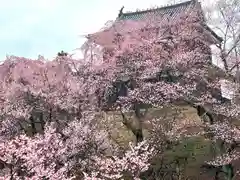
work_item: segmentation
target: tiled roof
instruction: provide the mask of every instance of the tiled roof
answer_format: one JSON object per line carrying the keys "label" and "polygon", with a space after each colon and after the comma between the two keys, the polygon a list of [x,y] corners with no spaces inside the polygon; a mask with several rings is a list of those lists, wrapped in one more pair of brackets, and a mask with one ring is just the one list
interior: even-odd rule
{"label": "tiled roof", "polygon": [[152,9],[140,11],[123,13],[119,15],[118,20],[140,20],[144,19],[150,14],[159,15],[165,17],[169,17],[173,18],[177,16],[182,12],[186,11],[190,9],[196,8],[199,3],[199,2],[195,0],[190,0],[192,1],[189,1],[181,3],[168,6]]}
{"label": "tiled roof", "polygon": [[168,6],[161,7],[153,9],[145,10],[141,11],[131,12],[122,13],[123,8],[122,8],[118,18],[117,17],[116,21],[121,20],[143,20],[148,17],[147,16],[151,15],[155,15],[163,17],[160,19],[165,20],[163,19],[168,18],[174,20],[175,17],[178,17],[181,12],[186,12],[186,11],[195,9],[200,10],[201,14],[199,14],[203,19],[204,20],[203,25],[217,40],[221,42],[222,40],[222,38],[220,37],[206,25],[204,18],[203,12],[200,3],[197,1],[199,0],[191,0],[185,2]]}

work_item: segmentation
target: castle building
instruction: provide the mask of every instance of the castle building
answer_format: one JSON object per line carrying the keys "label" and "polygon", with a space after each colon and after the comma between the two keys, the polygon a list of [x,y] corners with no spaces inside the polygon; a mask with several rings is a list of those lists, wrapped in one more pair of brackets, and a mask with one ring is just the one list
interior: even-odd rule
{"label": "castle building", "polygon": [[[188,15],[189,17],[194,16],[192,23],[198,24],[198,29],[194,32],[194,36],[199,38],[188,38],[190,40],[184,40],[184,47],[188,47],[185,49],[192,49],[196,47],[199,47],[199,43],[201,43],[202,50],[204,54],[210,54],[208,59],[209,63],[209,67],[211,67],[211,71],[214,71],[213,76],[221,76],[224,80],[223,70],[217,67],[211,62],[218,58],[219,54],[217,55],[215,54],[216,46],[220,45],[223,39],[217,35],[207,24],[201,4],[196,0],[191,0],[185,2],[167,6],[151,9],[132,12],[124,12],[122,7],[116,19],[112,24],[112,25],[101,31],[88,35],[87,37],[91,45],[93,45],[99,49],[101,49],[103,53],[102,56],[104,61],[104,53],[106,49],[111,49],[112,42],[115,41],[116,34],[125,34],[129,32],[138,31],[141,26],[137,26],[152,17],[158,17],[163,21],[167,21],[173,23],[177,22],[182,14]],[[227,92],[220,92],[215,89],[211,91],[216,96],[220,98],[225,98],[229,99],[229,97],[224,95]],[[163,32],[165,28],[161,29],[161,25],[160,24],[158,31]],[[200,89],[204,88],[202,83],[199,83]],[[196,40],[203,37],[204,42]],[[112,33],[112,37],[108,35]],[[119,87],[123,87],[125,86],[120,85]],[[125,92],[121,93],[122,94],[126,94]],[[125,88],[124,91],[127,89]]]}

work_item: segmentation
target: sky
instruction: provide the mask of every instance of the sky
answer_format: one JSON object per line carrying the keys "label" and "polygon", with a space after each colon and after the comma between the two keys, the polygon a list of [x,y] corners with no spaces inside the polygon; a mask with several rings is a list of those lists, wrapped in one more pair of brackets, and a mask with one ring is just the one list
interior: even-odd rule
{"label": "sky", "polygon": [[0,0],[0,60],[4,60],[7,54],[8,55],[22,56],[28,58],[37,58],[39,54],[47,58],[53,58],[59,51],[63,50],[69,52],[81,46],[84,41],[83,35],[97,31],[109,20],[114,20],[117,16],[120,9],[123,5],[125,6],[124,11],[149,8],[158,5],[166,4],[167,0],[150,0],[146,1],[140,0],[123,0],[119,1],[107,0]]}
{"label": "sky", "polygon": [[11,55],[20,56],[33,59],[38,57],[38,55],[42,55],[47,58],[53,58],[58,52],[62,50],[70,52],[76,48],[79,48],[84,41],[83,35],[98,31],[109,20],[114,20],[117,16],[120,9],[123,5],[125,6],[124,11],[134,11],[137,9],[143,9],[165,5],[170,1],[168,0],[122,0],[118,1],[110,0],[0,0],[0,60],[4,60],[7,55]]}

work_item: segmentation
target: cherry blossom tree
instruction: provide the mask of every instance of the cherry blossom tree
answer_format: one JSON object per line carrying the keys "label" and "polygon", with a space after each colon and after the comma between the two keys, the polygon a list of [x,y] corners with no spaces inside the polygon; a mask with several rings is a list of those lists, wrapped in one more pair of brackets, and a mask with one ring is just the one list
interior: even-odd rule
{"label": "cherry blossom tree", "polygon": [[122,158],[116,157],[118,156],[113,156],[110,158],[105,159],[107,158],[94,157],[96,165],[99,168],[95,168],[99,171],[92,171],[91,174],[91,178],[89,175],[85,174],[85,178],[87,179],[96,178],[98,174],[103,179],[118,179],[122,178],[128,174],[131,177],[137,180],[139,179],[140,175],[140,173],[145,171],[149,169],[150,163],[149,165],[149,160],[153,155],[154,149],[149,147],[149,145],[144,141],[135,146],[132,146],[130,142],[130,150],[129,150],[124,154]]}
{"label": "cherry blossom tree", "polygon": [[[96,91],[112,80],[100,75],[107,69],[91,66],[87,63],[76,62],[68,56],[64,56],[52,61],[46,61],[42,58],[37,60],[33,60],[17,57],[9,57],[1,66],[1,117],[0,152],[1,156],[0,161],[2,165],[7,171],[3,176],[4,179],[40,179],[44,178],[49,179],[72,179],[80,172],[91,173],[102,167],[100,165],[94,169],[97,159],[96,157],[101,157],[104,162],[106,153],[112,154],[117,158],[118,153],[117,148],[110,140],[106,131],[99,129],[97,112],[99,111]],[[139,166],[144,166],[146,170],[149,152],[145,149],[145,159],[138,159]],[[124,163],[130,163],[121,159],[116,159],[116,163],[121,163],[124,167]],[[134,151],[133,154],[126,157],[134,156]]]}
{"label": "cherry blossom tree", "polygon": [[[142,116],[141,109],[146,109],[146,107],[154,107],[165,106],[168,104],[173,104],[177,101],[182,101],[187,103],[196,108],[199,116],[204,120],[205,125],[204,129],[206,133],[212,132],[212,138],[222,139],[222,149],[228,149],[227,146],[237,146],[235,141],[227,142],[225,137],[230,132],[231,126],[230,119],[238,117],[239,113],[236,93],[231,103],[227,102],[221,97],[220,83],[221,77],[234,78],[230,73],[219,70],[220,76],[211,77],[210,73],[214,67],[211,63],[211,54],[209,45],[217,43],[211,35],[203,21],[204,17],[198,11],[192,11],[180,15],[173,20],[158,18],[154,16],[142,21],[134,21],[128,20],[116,22],[113,27],[108,29],[88,36],[90,42],[101,45],[104,49],[103,64],[107,63],[111,65],[111,71],[116,74],[114,79],[128,87],[127,96],[121,97],[120,90],[115,87],[114,91],[116,96],[114,103],[111,103],[111,107],[119,109],[122,111],[123,123],[128,126],[127,120],[124,115],[123,110],[134,110],[138,121],[138,127],[132,128],[133,132],[136,136],[138,142],[142,141]],[[234,148],[230,148],[226,155],[228,160],[227,166],[233,160],[238,159],[238,154]],[[218,129],[218,123],[228,122],[223,125],[229,128],[220,135]],[[232,177],[233,172],[227,172],[227,178]],[[239,85],[236,83],[234,87],[237,91]],[[237,134],[234,134],[234,139],[238,139]],[[225,168],[225,162],[220,165]],[[138,135],[135,131],[138,130]]]}
{"label": "cherry blossom tree", "polygon": [[206,5],[206,17],[208,20],[208,22],[214,30],[220,34],[223,39],[222,43],[218,45],[218,47],[220,51],[220,57],[218,61],[221,61],[218,63],[223,63],[223,67],[225,70],[230,72],[238,70],[239,58],[239,44],[240,40],[239,29],[239,21],[240,23],[239,14],[240,2],[237,0],[229,0],[225,1],[221,0],[217,0],[219,1],[214,2],[209,5]]}
{"label": "cherry blossom tree", "polygon": [[[131,178],[139,179],[142,172],[148,170],[151,157],[158,150],[153,141],[149,144],[143,134],[143,121],[148,108],[175,104],[180,101],[189,104],[197,110],[198,114],[203,120],[203,128],[197,135],[210,134],[212,140],[222,139],[222,148],[229,150],[224,154],[225,162],[218,157],[207,164],[214,166],[220,165],[225,167],[233,160],[238,159],[238,152],[234,146],[238,145],[238,131],[230,122],[230,118],[239,116],[239,106],[236,99],[229,103],[224,103],[220,93],[219,77],[210,75],[211,67],[210,50],[209,45],[216,43],[216,40],[205,26],[202,13],[197,10],[190,10],[173,19],[151,16],[144,21],[137,22],[129,20],[116,22],[111,27],[88,36],[91,47],[86,49],[85,61],[74,60],[69,55],[59,56],[54,60],[48,62],[42,58],[35,60],[11,56],[0,66],[0,112],[1,117],[0,134],[0,163],[9,170],[3,175],[3,179],[43,179],[71,179],[85,177],[85,179],[117,179],[124,178],[125,174],[130,174]],[[122,123],[133,132],[136,138],[136,146],[130,145],[130,149],[122,154],[108,136],[108,131],[99,129],[100,119],[97,113],[108,110],[120,110],[122,118]],[[153,125],[157,128],[161,129],[168,141],[179,141],[183,137],[189,136],[185,129],[174,126],[168,131],[158,124],[159,120],[153,121]],[[135,125],[131,124],[126,115],[125,111],[134,111],[137,121]],[[226,175],[232,178],[232,171]]]}

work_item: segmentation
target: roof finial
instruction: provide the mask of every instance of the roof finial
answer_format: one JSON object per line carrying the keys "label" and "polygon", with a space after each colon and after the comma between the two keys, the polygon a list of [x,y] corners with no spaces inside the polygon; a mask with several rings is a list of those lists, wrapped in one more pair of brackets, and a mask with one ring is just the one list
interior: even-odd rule
{"label": "roof finial", "polygon": [[124,6],[123,5],[119,12],[118,17],[120,17],[123,13]]}

